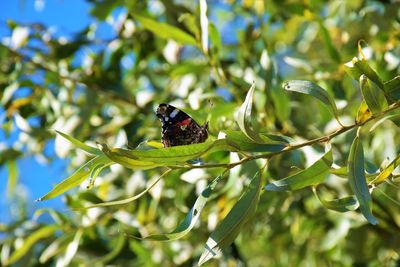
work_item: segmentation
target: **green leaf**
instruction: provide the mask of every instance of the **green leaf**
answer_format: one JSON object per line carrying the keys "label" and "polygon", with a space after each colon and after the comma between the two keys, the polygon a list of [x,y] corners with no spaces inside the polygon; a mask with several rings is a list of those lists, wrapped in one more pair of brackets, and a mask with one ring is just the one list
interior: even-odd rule
{"label": "green leaf", "polygon": [[154,151],[152,150],[129,150],[116,148],[111,150],[104,144],[102,144],[98,146],[100,146],[103,152],[108,158],[114,162],[119,164],[125,167],[133,169],[142,170],[151,169],[162,165],[163,164],[159,164],[154,161],[146,161],[138,158],[131,155],[130,152],[135,151]]}
{"label": "green leaf", "polygon": [[67,245],[65,255],[63,256],[63,260],[62,262],[64,266],[69,266],[69,265],[71,261],[74,257],[78,250],[79,244],[84,231],[82,228],[79,228],[76,232],[73,240]]}
{"label": "green leaf", "polygon": [[126,240],[122,235],[118,237],[114,245],[113,243],[111,247],[112,248],[110,252],[100,258],[93,263],[93,266],[103,266],[115,258],[120,254],[126,243]]}
{"label": "green leaf", "polygon": [[16,249],[12,255],[10,257],[6,263],[7,265],[11,265],[17,261],[27,253],[32,246],[36,244],[39,240],[53,235],[59,228],[59,226],[57,225],[48,225],[40,228],[31,234],[24,240],[22,245],[21,247]]}
{"label": "green leaf", "polygon": [[358,207],[358,202],[355,196],[350,196],[337,199],[329,200],[325,200],[320,197],[315,187],[313,187],[313,191],[315,195],[322,204],[325,207],[332,210],[339,212],[344,212],[356,210]]}
{"label": "green leaf", "polygon": [[340,125],[342,125],[339,119],[338,114],[337,108],[333,98],[328,94],[328,92],[316,84],[308,81],[298,80],[290,80],[292,81],[288,81],[283,85],[284,89],[288,91],[292,91],[305,94],[310,95],[316,98],[326,105],[332,114],[336,119]]}
{"label": "green leaf", "polygon": [[74,235],[75,234],[71,233],[67,234],[65,233],[59,237],[49,245],[46,248],[41,254],[39,260],[39,262],[43,264],[49,260],[50,259],[64,251],[69,243],[73,240]]}
{"label": "green leaf", "polygon": [[[348,178],[348,167],[346,166],[342,166],[344,167],[336,168],[332,168],[330,169],[330,173],[339,177],[344,178]],[[365,175],[367,179],[367,181],[370,181],[376,177],[376,174],[370,173],[365,172]]]}
{"label": "green leaf", "polygon": [[199,219],[202,210],[209,199],[218,182],[221,180],[222,174],[216,178],[205,188],[201,194],[197,199],[195,203],[185,218],[177,228],[171,232],[166,234],[160,234],[150,235],[139,239],[145,240],[162,241],[167,241],[176,240],[186,235],[195,225]]}
{"label": "green leaf", "polygon": [[385,90],[385,87],[382,81],[375,71],[370,67],[366,59],[359,59],[355,57],[352,60],[344,64],[344,67],[347,73],[351,76],[357,81],[359,81],[361,76],[363,74],[369,79],[377,85],[381,90]]}
{"label": "green leaf", "polygon": [[197,43],[195,38],[189,34],[178,28],[168,24],[159,22],[148,17],[141,15],[137,13],[131,13],[136,20],[141,23],[143,27],[152,32],[162,39],[172,39],[181,44],[196,45]]}
{"label": "green leaf", "polygon": [[43,214],[48,213],[54,221],[56,223],[60,225],[67,225],[69,224],[68,217],[64,214],[56,210],[49,208],[43,208],[45,209],[40,209],[36,210],[33,216],[36,220]]}
{"label": "green leaf", "polygon": [[398,155],[395,159],[378,174],[373,180],[368,183],[371,184],[375,184],[373,185],[379,184],[383,182],[392,176],[392,172],[400,165],[400,155]]}
{"label": "green leaf", "polygon": [[98,207],[111,206],[116,205],[120,205],[127,204],[139,198],[145,194],[149,191],[165,176],[171,171],[171,169],[166,171],[161,175],[149,186],[143,191],[140,193],[136,195],[129,198],[120,200],[105,202],[99,203],[89,206],[81,208],[77,208],[76,210],[87,209]]}
{"label": "green leaf", "polygon": [[299,172],[295,174],[280,180],[272,182],[265,186],[265,189],[271,191],[289,191],[301,189],[310,186],[317,185],[324,181],[326,176],[329,174],[331,166],[333,162],[332,151],[329,144],[327,147],[327,152],[316,162],[306,169]]}
{"label": "green leaf", "polygon": [[368,186],[366,180],[364,166],[364,155],[363,148],[358,136],[356,136],[351,146],[348,160],[349,182],[350,186],[358,201],[360,205],[360,209],[365,218],[372,224],[374,225],[378,223],[376,219],[372,214],[371,209],[372,201]]}
{"label": "green leaf", "polygon": [[369,109],[372,113],[373,114],[377,114],[381,112],[387,105],[384,94],[383,94],[381,90],[375,86],[375,84],[370,81],[363,73],[360,77],[360,88],[364,99]]}
{"label": "green leaf", "polygon": [[220,253],[224,249],[230,245],[235,240],[244,224],[249,220],[256,210],[261,188],[261,174],[259,170],[253,178],[248,188],[228,214],[218,225],[207,240],[204,250],[199,260],[198,264],[199,266],[203,264]]}
{"label": "green leaf", "polygon": [[18,182],[18,178],[19,174],[17,163],[15,160],[11,160],[7,161],[8,178],[7,183],[7,193],[8,197],[14,196],[15,192],[15,189]]}
{"label": "green leaf", "polygon": [[259,137],[258,133],[253,130],[252,127],[252,113],[253,97],[255,89],[255,84],[254,81],[248,92],[246,96],[245,100],[239,110],[236,121],[237,121],[239,127],[244,134],[250,139],[258,143],[263,143],[263,140]]}
{"label": "green leaf", "polygon": [[92,159],[82,166],[69,177],[64,180],[60,183],[55,186],[51,191],[42,197],[35,201],[41,201],[50,199],[55,197],[63,193],[72,188],[81,184],[91,174],[92,170],[97,168],[101,165],[103,169],[113,163],[104,155],[99,155]]}
{"label": "green leaf", "polygon": [[390,98],[391,99],[395,101],[400,100],[400,76],[397,76],[391,80],[384,83],[385,89],[385,90]]}
{"label": "green leaf", "polygon": [[81,149],[90,154],[95,155],[101,155],[102,153],[98,148],[92,147],[88,145],[87,145],[80,141],[66,134],[56,130],[56,134],[57,133],[69,141],[76,146],[76,147]]}
{"label": "green leaf", "polygon": [[328,30],[326,28],[322,19],[318,20],[320,28],[321,35],[327,49],[330,57],[337,62],[341,62],[341,58],[339,53],[333,44],[332,39],[330,35]]}
{"label": "green leaf", "polygon": [[210,23],[209,26],[209,30],[210,38],[212,45],[213,52],[217,55],[221,52],[222,48],[222,40],[219,32],[216,26],[212,23]]}
{"label": "green leaf", "polygon": [[159,166],[165,166],[182,163],[192,159],[198,158],[206,153],[211,153],[217,151],[236,151],[239,149],[237,145],[231,141],[224,139],[219,139],[213,141],[209,140],[203,143],[163,148],[143,151],[144,150],[130,150],[117,148],[110,150],[103,145],[103,152],[118,163],[124,163],[125,160],[128,167],[132,161],[132,167],[135,168],[135,165],[143,164],[142,168],[147,168]]}
{"label": "green leaf", "polygon": [[222,132],[226,134],[225,138],[230,141],[234,142],[240,149],[240,151],[257,152],[275,152],[283,150],[287,146],[289,145],[289,140],[285,137],[276,135],[268,134],[264,134],[260,133],[259,136],[263,141],[262,144],[255,142],[247,137],[242,131],[227,130]]}

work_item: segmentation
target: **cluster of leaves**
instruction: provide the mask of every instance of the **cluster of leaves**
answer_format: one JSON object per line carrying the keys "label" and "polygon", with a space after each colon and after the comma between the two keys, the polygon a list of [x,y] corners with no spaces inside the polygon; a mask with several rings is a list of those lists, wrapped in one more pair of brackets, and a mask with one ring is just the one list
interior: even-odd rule
{"label": "cluster of leaves", "polygon": [[[43,201],[63,194],[67,206],[74,210],[71,215],[52,209],[38,209],[32,217],[23,215],[13,223],[1,226],[6,235],[1,245],[2,265],[33,263],[37,253],[40,263],[54,261],[61,266],[80,263],[103,265],[156,264],[185,265],[202,264],[224,251],[225,258],[220,261],[244,261],[252,265],[303,263],[318,265],[334,262],[343,265],[354,263],[397,259],[400,240],[396,178],[395,169],[400,163],[396,145],[399,122],[400,79],[397,75],[399,63],[393,67],[388,59],[399,53],[394,20],[390,23],[379,22],[375,17],[395,17],[392,4],[354,2],[350,3],[315,1],[309,7],[298,4],[261,4],[257,1],[225,4],[201,1],[181,5],[172,1],[157,2],[164,10],[151,8],[151,2],[104,1],[93,5],[92,15],[98,20],[69,41],[53,36],[41,25],[30,28],[25,41],[0,47],[3,75],[0,80],[5,89],[0,97],[7,116],[2,128],[10,134],[17,125],[22,137],[14,145],[2,151],[1,163],[8,166],[10,195],[15,194],[17,159],[29,152],[51,160],[56,156],[43,153],[54,136],[45,129],[57,129],[55,144],[57,157],[71,157],[72,174],[39,199]],[[160,131],[153,110],[158,103],[172,101],[176,105],[189,106],[196,120],[210,119],[210,138],[206,143],[161,149],[158,140]],[[111,40],[97,40],[93,29],[123,5],[123,16],[114,24],[116,36]],[[234,20],[249,21],[245,28],[239,28],[237,40],[224,40],[223,24],[235,10]],[[210,98],[215,104],[208,115],[204,109],[195,112]],[[14,35],[24,33],[22,24],[9,23]],[[363,49],[354,45],[362,36],[370,46]],[[75,62],[86,48],[100,53],[86,53],[80,65]],[[39,222],[42,214],[49,214],[52,222]],[[286,79],[295,77],[315,81],[291,80],[283,83],[282,75]],[[360,56],[343,65],[343,59],[352,57],[358,52]],[[175,225],[179,226],[165,234],[156,234]],[[366,23],[378,29],[363,32]],[[17,91],[27,89],[29,93],[18,97]],[[132,149],[116,148],[127,142]],[[78,186],[82,188],[70,194],[66,191]],[[366,57],[367,50],[375,56]],[[121,63],[133,61],[128,67]],[[380,253],[378,258],[371,251]]]}

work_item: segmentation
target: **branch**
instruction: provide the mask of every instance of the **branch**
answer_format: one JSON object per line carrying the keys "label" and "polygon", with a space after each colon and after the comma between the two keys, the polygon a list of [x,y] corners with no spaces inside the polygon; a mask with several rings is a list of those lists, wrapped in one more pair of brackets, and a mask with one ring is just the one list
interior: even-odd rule
{"label": "branch", "polygon": [[224,164],[212,164],[196,165],[174,166],[171,168],[183,168],[187,169],[204,168],[223,168],[230,169],[238,165],[244,164],[246,162],[262,158],[269,159],[275,156],[289,152],[306,146],[315,145],[313,144],[328,142],[335,137],[351,130],[358,127],[362,126],[367,123],[374,120],[379,118],[396,109],[400,107],[400,101],[398,101],[389,106],[389,107],[378,114],[373,115],[368,119],[362,122],[353,124],[348,126],[343,126],[330,134],[294,145],[290,145],[279,151],[270,153],[263,154],[252,156],[247,156],[240,160],[236,162]]}

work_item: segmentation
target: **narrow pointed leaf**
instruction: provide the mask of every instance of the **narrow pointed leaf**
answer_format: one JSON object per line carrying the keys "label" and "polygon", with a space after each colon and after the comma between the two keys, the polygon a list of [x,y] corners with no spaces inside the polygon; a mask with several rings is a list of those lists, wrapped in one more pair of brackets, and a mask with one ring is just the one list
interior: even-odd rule
{"label": "narrow pointed leaf", "polygon": [[221,253],[221,251],[229,246],[237,237],[242,227],[249,219],[253,215],[256,210],[261,188],[261,174],[259,171],[253,178],[247,190],[246,191],[224,219],[219,223],[217,227],[210,236],[206,243],[205,248],[199,260],[198,265],[200,266],[212,258]]}
{"label": "narrow pointed leaf", "polygon": [[242,131],[225,130],[224,132],[226,136],[225,137],[227,140],[232,141],[240,148],[240,151],[257,152],[273,152],[280,151],[286,147],[289,143],[289,139],[283,136],[274,135],[268,134],[259,134],[259,137],[263,140],[262,144],[256,142],[247,137]]}
{"label": "narrow pointed leaf", "polygon": [[172,39],[181,44],[196,45],[197,43],[195,38],[189,34],[182,30],[174,26],[165,23],[159,22],[148,17],[141,15],[138,13],[132,13],[133,17],[139,22],[140,22],[143,27],[152,32],[162,39]]}
{"label": "narrow pointed leaf", "polygon": [[398,155],[391,163],[374,178],[370,183],[371,184],[379,184],[383,182],[392,176],[392,172],[400,165],[400,155]]}
{"label": "narrow pointed leaf", "polygon": [[45,249],[40,256],[39,261],[42,264],[46,262],[50,259],[64,251],[69,243],[73,240],[74,235],[72,234],[63,234],[54,241],[49,245]]}
{"label": "narrow pointed leaf", "polygon": [[295,174],[280,180],[272,182],[265,186],[265,190],[274,191],[289,191],[301,189],[310,186],[317,185],[323,182],[330,171],[331,166],[333,161],[332,155],[332,151],[329,144],[328,151],[319,160],[306,169],[299,172]]}
{"label": "narrow pointed leaf", "polygon": [[14,196],[15,192],[15,189],[18,182],[19,172],[16,160],[9,160],[6,165],[7,167],[8,172],[7,187],[7,194],[9,197]]}
{"label": "narrow pointed leaf", "polygon": [[13,264],[26,254],[32,246],[36,244],[39,240],[53,235],[59,228],[59,226],[57,225],[48,225],[40,228],[28,236],[24,241],[22,246],[14,251],[15,252],[11,255],[6,264],[9,265]]}
{"label": "narrow pointed leaf", "polygon": [[[161,165],[151,161],[147,161],[141,160],[136,157],[136,159],[131,157],[128,157],[126,153],[124,153],[125,151],[129,152],[129,150],[121,149],[115,148],[117,149],[112,149],[110,150],[106,145],[102,144],[100,146],[104,155],[106,155],[109,159],[110,160],[123,166],[128,168],[140,170],[144,170],[153,168],[157,167]],[[152,150],[147,150],[150,151],[154,151]]]}
{"label": "narrow pointed leaf", "polygon": [[144,151],[140,150],[113,149],[110,151],[103,149],[103,152],[107,154],[107,156],[117,156],[138,161],[144,161],[147,165],[150,161],[153,164],[157,164],[157,166],[167,166],[173,164],[185,163],[186,161],[197,158],[201,156],[206,153],[211,153],[217,151],[236,151],[239,149],[236,144],[231,141],[224,139],[219,139],[212,141],[210,140],[203,143],[187,145],[183,146],[177,146],[165,148],[149,150]]}
{"label": "narrow pointed leaf", "polygon": [[77,208],[76,210],[87,209],[98,207],[103,207],[107,206],[120,205],[127,204],[139,198],[144,195],[149,191],[166,175],[171,171],[171,169],[166,171],[156,179],[153,183],[148,186],[145,190],[138,194],[129,198],[120,200],[105,202],[98,203],[96,204],[81,208]]}
{"label": "narrow pointed leaf", "polygon": [[372,113],[373,114],[377,114],[381,112],[387,105],[386,100],[385,102],[385,97],[381,90],[374,85],[376,84],[372,83],[364,74],[360,76],[360,88],[364,99],[369,109]]}
{"label": "narrow pointed leaf", "polygon": [[298,80],[293,80],[286,82],[284,85],[284,89],[288,91],[292,91],[305,94],[310,95],[316,98],[326,105],[329,110],[336,119],[337,120],[339,124],[341,124],[339,120],[337,108],[333,98],[328,94],[328,92],[316,84],[308,81]]}
{"label": "narrow pointed leaf", "polygon": [[248,92],[246,96],[245,100],[239,110],[236,121],[237,121],[239,127],[244,134],[250,139],[258,143],[263,143],[263,140],[259,137],[258,133],[253,130],[252,127],[252,115],[253,97],[255,89],[255,84],[254,81]]}
{"label": "narrow pointed leaf", "polygon": [[400,76],[397,76],[391,80],[384,83],[385,89],[387,93],[391,100],[395,101],[400,100]]}
{"label": "narrow pointed leaf", "polygon": [[51,191],[36,201],[41,201],[50,199],[55,197],[63,193],[72,188],[81,184],[84,180],[88,178],[91,173],[93,169],[100,165],[104,167],[111,165],[113,163],[104,155],[99,155],[92,159],[82,166],[69,177],[64,180],[60,183],[55,186]]}
{"label": "narrow pointed leaf", "polygon": [[372,224],[374,225],[378,223],[376,219],[372,214],[371,207],[372,201],[365,175],[364,164],[364,155],[363,148],[358,136],[356,136],[351,146],[350,152],[348,160],[349,182],[350,186],[358,201],[360,206],[360,209],[365,218]]}
{"label": "narrow pointed leaf", "polygon": [[325,207],[332,210],[339,212],[344,212],[356,210],[359,207],[358,202],[355,196],[350,196],[337,199],[330,200],[326,200],[319,196],[317,191],[315,187],[314,186],[313,191],[315,195],[322,204]]}
{"label": "narrow pointed leaf", "polygon": [[370,67],[366,59],[361,59],[361,60],[355,57],[352,60],[344,64],[344,67],[346,71],[350,76],[357,81],[361,80],[360,79],[360,76],[364,74],[364,75],[378,86],[381,90],[385,91],[385,87],[382,81],[375,71]]}
{"label": "narrow pointed leaf", "polygon": [[88,145],[87,145],[80,141],[60,131],[55,130],[57,131],[55,132],[57,133],[69,141],[76,146],[76,147],[81,149],[90,154],[97,155],[101,155],[102,153],[98,148],[92,147]]}
{"label": "narrow pointed leaf", "polygon": [[188,213],[186,217],[176,229],[169,233],[165,234],[156,234],[141,238],[139,238],[145,240],[162,241],[167,241],[176,240],[186,235],[195,225],[199,219],[202,210],[209,199],[212,193],[220,179],[221,179],[222,175],[220,175],[212,181],[197,199],[195,203],[191,209]]}

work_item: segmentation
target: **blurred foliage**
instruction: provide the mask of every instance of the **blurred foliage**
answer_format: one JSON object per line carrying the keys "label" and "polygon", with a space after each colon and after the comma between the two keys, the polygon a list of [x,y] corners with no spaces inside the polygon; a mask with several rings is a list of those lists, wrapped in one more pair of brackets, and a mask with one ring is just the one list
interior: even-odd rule
{"label": "blurred foliage", "polygon": [[[206,264],[210,266],[244,264],[250,266],[398,266],[400,242],[400,203],[398,176],[395,171],[399,163],[399,128],[400,4],[393,1],[207,1],[184,1],[162,0],[140,1],[91,1],[93,22],[80,32],[65,36],[41,24],[24,25],[16,21],[8,21],[10,35],[0,45],[0,71],[1,130],[7,138],[18,136],[1,143],[0,166],[8,169],[8,197],[10,202],[19,202],[20,210],[9,224],[1,224],[1,265],[29,266],[44,265],[69,266],[87,265],[142,266],[194,266],[209,256],[203,254],[204,246],[215,240],[223,251],[223,256]],[[70,171],[81,170],[54,195],[61,194],[70,212],[61,212],[52,208],[38,209],[32,217],[26,205],[17,195],[18,172],[16,161],[33,154],[50,164],[57,158],[69,158]],[[160,139],[160,125],[154,113],[156,106],[164,101],[186,110],[199,122],[210,121],[210,139],[204,144],[167,150],[159,161],[153,159],[164,149],[145,150]],[[136,195],[147,189],[135,201],[122,205],[84,209],[105,201],[122,200]],[[112,27],[114,35],[111,39],[100,39],[97,28],[104,23]],[[218,168],[198,168],[185,161],[200,157],[207,164],[215,164]],[[176,163],[181,167],[172,169],[156,183],[162,173]],[[108,149],[108,147],[139,148],[135,150]],[[56,156],[46,153],[54,145]],[[154,239],[175,239],[166,243]],[[64,192],[77,184],[82,187]],[[49,187],[55,181],[49,181],[42,187]],[[227,137],[217,141],[223,132]],[[41,220],[46,213],[51,219]],[[49,129],[61,132],[57,136]]]}

